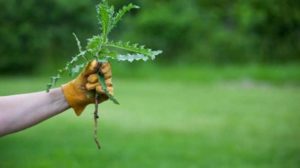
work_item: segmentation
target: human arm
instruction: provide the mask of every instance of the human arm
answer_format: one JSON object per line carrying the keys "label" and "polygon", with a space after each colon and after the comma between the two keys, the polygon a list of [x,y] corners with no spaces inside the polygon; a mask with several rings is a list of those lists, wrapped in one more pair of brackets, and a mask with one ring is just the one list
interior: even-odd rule
{"label": "human arm", "polygon": [[0,136],[2,136],[15,132],[19,131],[32,126],[45,120],[66,110],[70,107],[65,98],[61,88],[56,88],[51,90],[51,92],[47,93],[45,91],[41,92],[23,94],[8,96],[0,97]]}
{"label": "human arm", "polygon": [[39,92],[15,95],[0,97],[0,137],[5,135],[25,129],[39,123],[60,113],[71,107],[77,115],[81,114],[86,106],[94,102],[93,93],[94,95],[96,90],[99,95],[99,102],[107,101],[107,96],[104,94],[101,86],[98,82],[97,72],[101,71],[104,75],[108,91],[113,95],[113,89],[111,80],[112,76],[110,64],[106,63],[100,65],[97,61],[93,61],[80,73],[78,77],[59,88],[52,89],[49,93],[44,92]]}

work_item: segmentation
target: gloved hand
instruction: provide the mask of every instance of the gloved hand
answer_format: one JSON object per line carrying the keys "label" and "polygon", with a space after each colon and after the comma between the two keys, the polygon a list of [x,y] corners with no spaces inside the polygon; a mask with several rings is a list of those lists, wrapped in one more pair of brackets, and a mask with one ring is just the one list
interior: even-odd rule
{"label": "gloved hand", "polygon": [[84,70],[80,73],[78,77],[68,83],[63,85],[62,88],[65,98],[68,103],[74,110],[77,116],[79,116],[83,111],[87,105],[95,102],[95,91],[98,92],[99,96],[99,103],[100,103],[108,99],[108,98],[104,93],[100,84],[98,81],[97,73],[100,69],[103,74],[104,74],[105,80],[105,84],[106,82],[108,92],[112,95],[113,95],[112,77],[111,67],[109,63],[99,63],[95,60],[94,60],[87,65]]}

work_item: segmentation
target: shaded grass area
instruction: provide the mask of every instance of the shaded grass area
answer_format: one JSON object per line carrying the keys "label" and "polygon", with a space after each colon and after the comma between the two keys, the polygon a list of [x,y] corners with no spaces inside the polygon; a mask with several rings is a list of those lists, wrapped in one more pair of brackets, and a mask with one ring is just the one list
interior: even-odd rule
{"label": "shaded grass area", "polygon": [[[126,167],[130,168],[139,167],[223,167],[298,167],[300,163],[300,103],[300,87],[253,83],[217,81],[207,83],[200,81],[187,82],[183,80],[159,80],[154,78],[150,80],[141,80],[123,79],[115,80],[115,93],[121,105],[117,106],[108,101],[100,105],[100,137],[102,148],[99,152],[93,141],[93,106],[88,107],[82,117],[76,117],[71,110],[24,131],[19,133],[0,138],[0,167],[31,167]],[[45,79],[35,78],[1,78],[0,88],[0,95],[20,93],[43,90],[45,85]]]}

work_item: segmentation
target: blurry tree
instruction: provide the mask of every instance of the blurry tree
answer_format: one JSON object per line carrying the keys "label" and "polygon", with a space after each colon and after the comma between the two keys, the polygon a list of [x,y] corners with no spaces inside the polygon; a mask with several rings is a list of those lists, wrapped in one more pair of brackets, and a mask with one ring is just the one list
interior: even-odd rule
{"label": "blurry tree", "polygon": [[256,0],[240,1],[236,0],[230,1],[190,0],[186,1],[178,0],[158,0],[146,1],[140,0],[139,2],[144,9],[134,19],[130,21],[130,31],[126,31],[127,38],[136,38],[162,49],[165,51],[165,62],[176,61],[194,63],[204,62],[215,63],[244,63],[255,62],[260,63],[289,62],[300,61],[300,1],[288,0],[283,1],[277,0]]}
{"label": "blurry tree", "polygon": [[79,1],[67,0],[23,0],[25,1],[11,0],[7,1],[1,0],[0,3],[1,8],[0,17],[0,69],[2,73],[11,73],[29,71],[29,72],[40,68],[47,69],[47,66],[53,66],[53,62],[60,64],[59,60],[63,60],[67,57],[68,59],[73,52],[77,44],[72,36],[72,32],[80,32],[79,36],[94,33],[96,26],[93,1],[83,0]]}
{"label": "blurry tree", "polygon": [[[159,60],[163,63],[215,63],[219,64],[236,63],[276,63],[300,61],[300,2],[295,0],[263,0],[234,1],[186,0],[153,0],[149,1],[141,0],[110,0],[117,8],[125,3],[134,2],[141,6],[142,10],[131,13],[135,17],[127,17],[114,33],[113,38],[122,38],[143,43],[155,48],[164,50],[164,55]],[[62,64],[60,60],[68,59],[75,53],[76,45],[71,33],[76,32],[81,40],[97,32],[96,18],[94,6],[98,1],[88,0],[25,0],[21,1],[13,0],[7,1],[1,0],[0,27],[0,69],[2,73],[13,72],[21,69],[29,71],[37,70],[41,68],[51,68],[54,64],[58,66]]]}

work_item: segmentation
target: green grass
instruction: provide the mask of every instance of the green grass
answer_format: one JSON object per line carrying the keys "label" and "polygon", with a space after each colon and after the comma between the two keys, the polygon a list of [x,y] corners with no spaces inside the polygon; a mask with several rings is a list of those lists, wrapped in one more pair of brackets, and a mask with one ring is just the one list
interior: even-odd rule
{"label": "green grass", "polygon": [[[93,123],[92,118],[93,106],[88,107],[82,117],[78,117],[70,110],[27,130],[0,138],[0,167],[7,168],[64,167],[83,168],[81,167],[138,168],[142,167],[181,168],[206,167],[300,167],[300,86],[276,85],[265,83],[259,83],[248,81],[239,81],[197,82],[187,82],[175,79],[171,80],[146,79],[142,80],[120,79],[114,81],[116,96],[120,102],[120,106],[107,102],[100,106],[101,115],[100,122],[100,136],[102,148],[99,152],[93,141]],[[47,80],[36,78],[0,78],[0,95],[4,95],[42,90]]]}

